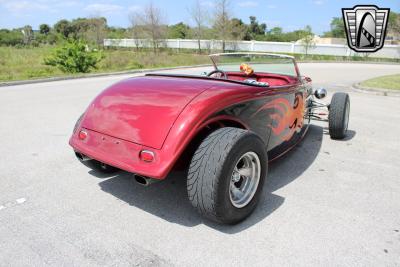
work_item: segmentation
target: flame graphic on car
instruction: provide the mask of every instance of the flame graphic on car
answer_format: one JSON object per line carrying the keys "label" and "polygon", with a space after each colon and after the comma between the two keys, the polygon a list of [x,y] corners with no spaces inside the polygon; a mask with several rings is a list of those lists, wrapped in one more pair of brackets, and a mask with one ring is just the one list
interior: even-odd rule
{"label": "flame graphic on car", "polygon": [[294,103],[292,105],[287,98],[277,98],[261,107],[256,113],[257,113],[263,110],[272,109],[275,111],[270,114],[271,122],[268,126],[272,128],[273,133],[277,136],[283,141],[288,141],[291,139],[295,132],[300,132],[302,128],[303,124],[304,116],[304,104],[303,97],[302,93],[298,93],[295,97]]}

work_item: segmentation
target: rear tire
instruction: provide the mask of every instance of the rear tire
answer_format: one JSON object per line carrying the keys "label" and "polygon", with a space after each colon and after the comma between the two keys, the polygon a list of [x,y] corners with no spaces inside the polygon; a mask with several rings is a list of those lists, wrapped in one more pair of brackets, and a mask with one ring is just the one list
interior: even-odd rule
{"label": "rear tire", "polygon": [[348,127],[350,110],[350,99],[348,94],[340,92],[334,94],[332,98],[331,102],[329,106],[329,114],[328,118],[329,124],[329,133],[332,139],[343,139],[346,135]]}
{"label": "rear tire", "polygon": [[192,158],[188,172],[187,185],[188,197],[192,204],[197,210],[201,214],[215,222],[231,224],[237,223],[249,216],[256,206],[260,196],[267,171],[267,158],[264,142],[255,134],[249,131],[237,128],[228,127],[217,130],[206,137],[197,149]]}

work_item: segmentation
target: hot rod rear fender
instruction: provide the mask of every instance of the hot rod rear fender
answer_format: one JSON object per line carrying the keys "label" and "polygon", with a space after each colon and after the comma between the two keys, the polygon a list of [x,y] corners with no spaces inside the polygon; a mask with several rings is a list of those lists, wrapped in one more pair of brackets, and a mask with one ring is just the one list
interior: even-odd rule
{"label": "hot rod rear fender", "polygon": [[[188,146],[199,138],[203,138],[204,132],[226,126],[231,126],[251,130],[258,134],[265,143],[265,150],[267,148],[270,132],[270,117],[264,112],[257,112],[257,107],[273,99],[275,94],[273,89],[269,90],[258,87],[245,87],[242,85],[233,85],[232,87],[216,88],[210,88],[199,95],[189,103],[178,117],[170,131],[160,151],[169,163],[169,165],[166,169],[165,175],[169,172],[177,160],[188,160],[180,155],[187,149],[194,149]],[[255,117],[251,118],[251,116],[257,116],[262,119],[260,127],[255,127],[254,123],[260,124],[260,120]],[[209,125],[213,129],[204,129]],[[271,108],[270,112],[274,112]]]}
{"label": "hot rod rear fender", "polygon": [[185,149],[194,149],[187,147],[192,141],[203,137],[204,128],[211,125],[211,131],[219,127],[232,126],[250,130],[257,134],[263,141],[270,160],[281,155],[296,144],[306,132],[307,124],[304,120],[305,112],[305,103],[308,96],[304,88],[300,83],[295,85],[269,88],[234,85],[227,87],[214,87],[203,92],[191,101],[176,120],[165,141],[162,148],[163,152],[172,159],[170,169]]}

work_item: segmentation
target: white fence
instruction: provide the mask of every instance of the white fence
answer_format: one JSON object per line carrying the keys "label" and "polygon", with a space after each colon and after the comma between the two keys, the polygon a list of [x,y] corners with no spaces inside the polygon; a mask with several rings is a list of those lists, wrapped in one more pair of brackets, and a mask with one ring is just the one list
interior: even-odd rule
{"label": "white fence", "polygon": [[[305,53],[305,46],[298,42],[272,42],[250,41],[226,41],[226,50],[235,51],[275,52],[282,53]],[[365,53],[356,53],[346,45],[322,44],[316,44],[315,46],[309,49],[308,54],[343,56],[365,56]],[[152,47],[152,43],[147,40],[141,39],[104,39],[104,46],[109,47]],[[198,40],[180,39],[166,39],[168,40],[163,40],[160,46],[169,48],[180,49],[198,49]],[[369,54],[369,57],[392,58],[400,58],[400,45],[385,45],[382,49],[374,53]],[[202,49],[212,51],[217,51],[222,49],[222,42],[218,40],[201,40],[200,43]]]}

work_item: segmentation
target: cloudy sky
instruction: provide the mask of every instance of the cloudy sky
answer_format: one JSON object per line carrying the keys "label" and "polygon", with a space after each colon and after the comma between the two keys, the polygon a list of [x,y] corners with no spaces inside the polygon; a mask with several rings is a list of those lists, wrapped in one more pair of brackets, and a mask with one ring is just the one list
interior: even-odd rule
{"label": "cloudy sky", "polygon": [[[15,28],[30,25],[36,30],[41,23],[53,24],[63,18],[70,19],[81,17],[103,16],[107,18],[109,25],[125,27],[129,25],[128,16],[130,12],[140,11],[149,2],[145,0],[86,0],[82,1],[68,0],[0,0],[0,28]],[[329,23],[332,17],[341,15],[341,7],[351,7],[357,4],[375,4],[381,7],[388,7],[395,11],[400,13],[400,0],[383,0],[379,1],[373,0],[359,2],[351,0],[291,0],[231,0],[230,8],[233,15],[247,22],[250,15],[256,16],[259,21],[267,23],[268,29],[278,25],[286,31],[302,28],[309,23],[317,34],[329,30]],[[169,0],[165,1],[159,0],[153,0],[153,4],[159,7],[163,11],[167,23],[172,24],[182,21],[186,23],[191,24],[187,9],[193,4],[195,0]],[[212,12],[214,0],[202,0],[201,4]]]}

